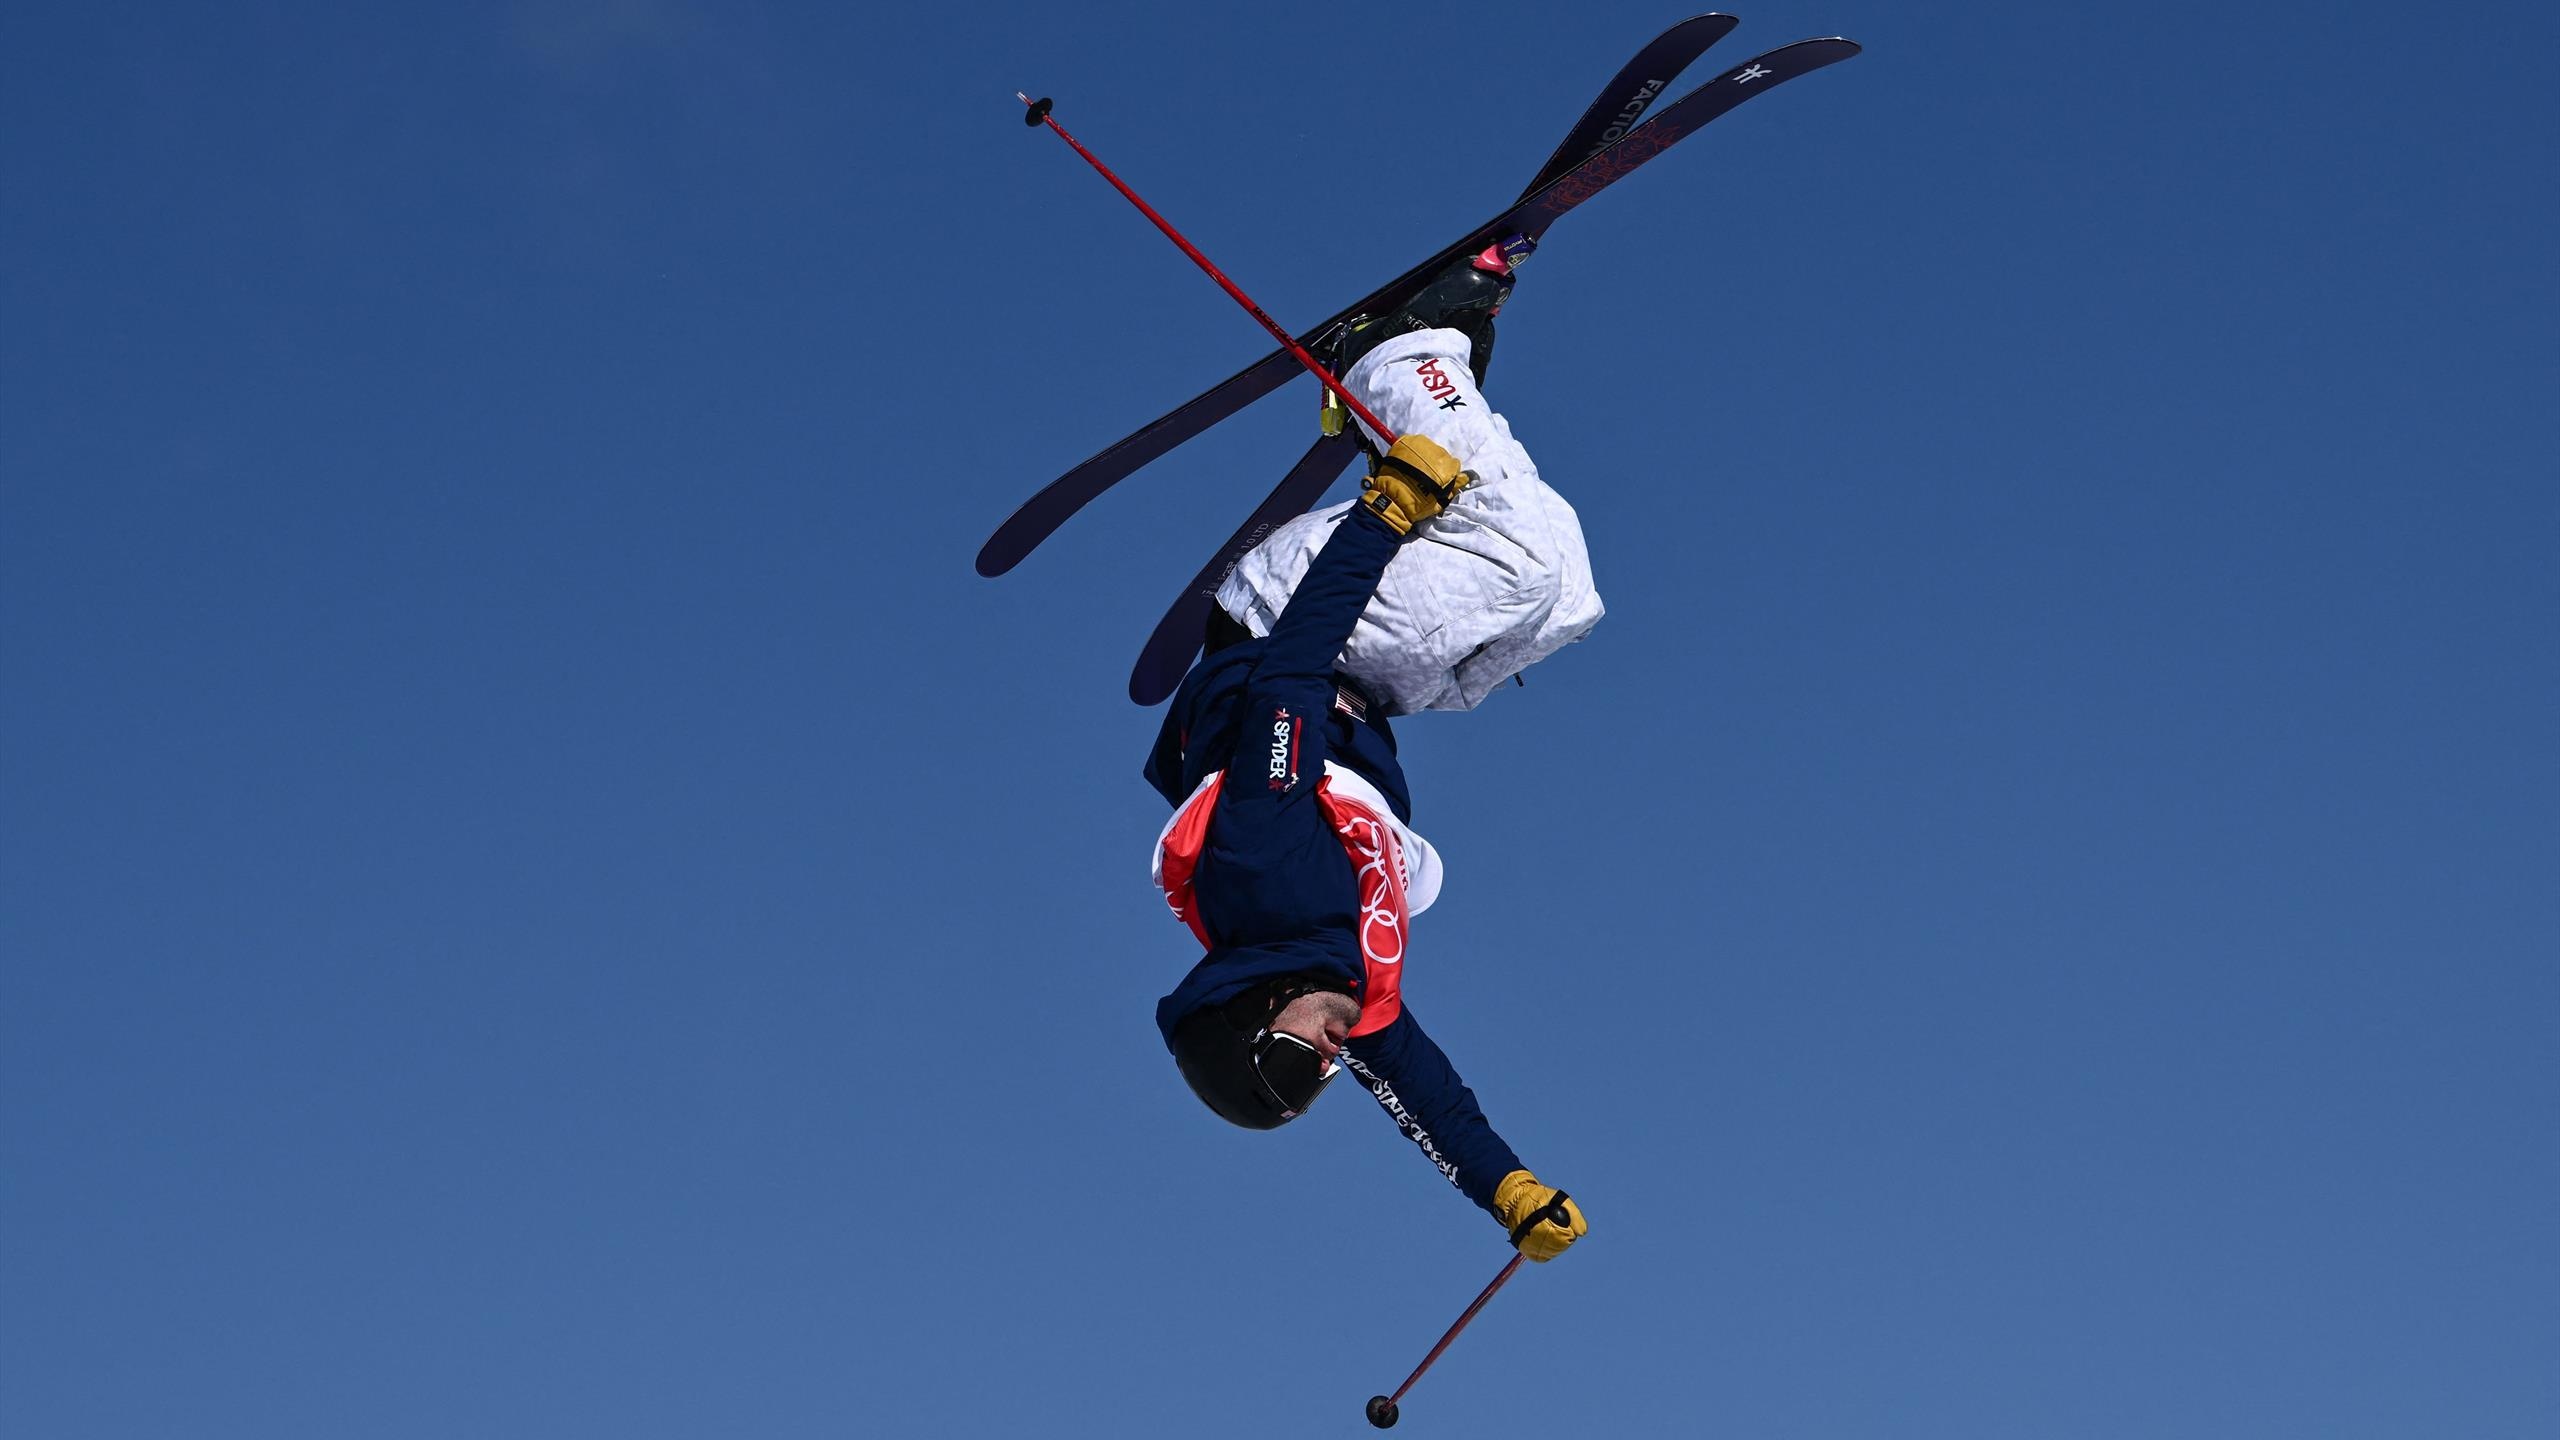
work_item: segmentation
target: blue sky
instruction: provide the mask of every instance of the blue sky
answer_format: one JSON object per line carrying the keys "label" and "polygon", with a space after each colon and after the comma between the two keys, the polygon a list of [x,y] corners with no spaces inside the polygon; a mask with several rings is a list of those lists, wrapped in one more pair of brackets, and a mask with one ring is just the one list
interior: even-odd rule
{"label": "blue sky", "polygon": [[[1359,1102],[1266,1137],[1224,1129],[1179,1088],[1149,1010],[1193,955],[1144,879],[1162,805],[1136,778],[1155,719],[1122,698],[1127,663],[1161,607],[1309,434],[1308,381],[1137,476],[1001,582],[970,573],[978,541],[1039,483],[1261,352],[1253,326],[1010,99],[1030,88],[1284,321],[1313,322],[1497,209],[1625,54],[1683,12],[1659,7],[755,6],[555,0],[431,7],[24,5],[0,20],[0,1128],[0,1417],[27,1437],[1349,1434],[1504,1258],[1500,1237]],[[1493,397],[1586,522],[1610,619],[1483,711],[1403,728],[1420,823],[1451,865],[1407,989],[1528,1163],[1587,1202],[1591,1240],[1515,1282],[1413,1395],[1401,1433],[1818,1437],[2546,1436],[2560,1430],[2560,646],[2560,234],[2549,8],[1843,3],[1751,11],[1696,75],[1805,35],[1850,34],[1868,53],[1727,117],[1557,226],[1507,314]]]}

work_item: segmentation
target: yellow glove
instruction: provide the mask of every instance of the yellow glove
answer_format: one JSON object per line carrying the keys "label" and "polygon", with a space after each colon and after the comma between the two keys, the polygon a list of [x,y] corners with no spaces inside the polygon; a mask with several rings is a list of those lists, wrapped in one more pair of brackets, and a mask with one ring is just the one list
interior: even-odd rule
{"label": "yellow glove", "polygon": [[1446,450],[1426,436],[1411,433],[1400,438],[1377,462],[1360,502],[1401,535],[1409,535],[1416,526],[1439,514],[1455,495],[1477,477],[1461,468]]}
{"label": "yellow glove", "polygon": [[1589,1230],[1581,1211],[1565,1193],[1542,1184],[1529,1170],[1512,1171],[1497,1184],[1494,1210],[1498,1219],[1508,1230],[1516,1247],[1531,1260],[1543,1262],[1553,1259]]}

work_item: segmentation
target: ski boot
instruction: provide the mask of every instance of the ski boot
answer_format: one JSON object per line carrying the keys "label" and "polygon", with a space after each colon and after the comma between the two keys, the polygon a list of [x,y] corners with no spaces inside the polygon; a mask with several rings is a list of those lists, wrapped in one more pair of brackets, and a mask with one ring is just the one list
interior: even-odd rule
{"label": "ski boot", "polygon": [[[1533,253],[1537,242],[1525,236],[1513,236],[1452,264],[1403,305],[1381,316],[1356,316],[1331,336],[1331,373],[1344,378],[1360,359],[1390,338],[1424,329],[1455,328],[1470,339],[1469,366],[1480,386],[1489,365],[1494,341],[1494,319],[1514,287],[1517,266]],[[1348,421],[1347,408],[1328,390],[1322,415],[1322,429],[1327,435],[1341,434]]]}

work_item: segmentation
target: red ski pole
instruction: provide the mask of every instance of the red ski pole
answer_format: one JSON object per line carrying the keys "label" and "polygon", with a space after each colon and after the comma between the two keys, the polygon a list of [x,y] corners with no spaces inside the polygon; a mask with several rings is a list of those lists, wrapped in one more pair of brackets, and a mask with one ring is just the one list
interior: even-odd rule
{"label": "red ski pole", "polygon": [[[1393,1394],[1373,1396],[1366,1404],[1366,1417],[1375,1428],[1392,1428],[1400,1417],[1398,1403],[1502,1286],[1517,1272],[1527,1256],[1523,1253],[1513,1257],[1458,1318]],[[1537,1224],[1551,1219],[1560,1225],[1566,1223],[1565,1192],[1557,1191],[1553,1199],[1521,1222],[1512,1232],[1514,1246]]]}
{"label": "red ski pole", "polygon": [[1285,330],[1171,225],[1051,116],[1052,100],[1045,97],[1036,101],[1019,91],[1016,96],[1027,106],[1026,124],[1035,128],[1044,124],[1068,144],[1284,346],[1283,347],[1368,426],[1391,444],[1399,437],[1355,397]]}
{"label": "red ski pole", "polygon": [[1404,1396],[1491,1298],[1518,1270],[1526,1257],[1516,1254],[1440,1339],[1415,1369],[1392,1395],[1373,1396],[1367,1403],[1366,1412],[1371,1425],[1381,1429],[1392,1427],[1399,1418],[1398,1404]]}

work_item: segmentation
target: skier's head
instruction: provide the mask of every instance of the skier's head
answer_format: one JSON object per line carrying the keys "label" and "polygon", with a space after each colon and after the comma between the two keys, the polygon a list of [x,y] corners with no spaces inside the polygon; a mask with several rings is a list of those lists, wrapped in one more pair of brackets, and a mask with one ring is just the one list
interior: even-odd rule
{"label": "skier's head", "polygon": [[1290,977],[1251,988],[1223,1004],[1199,1007],[1175,1026],[1169,1043],[1180,1071],[1192,1091],[1218,1116],[1247,1129],[1272,1130],[1304,1113],[1340,1069],[1336,1057],[1360,1013],[1357,1001],[1313,977]]}

